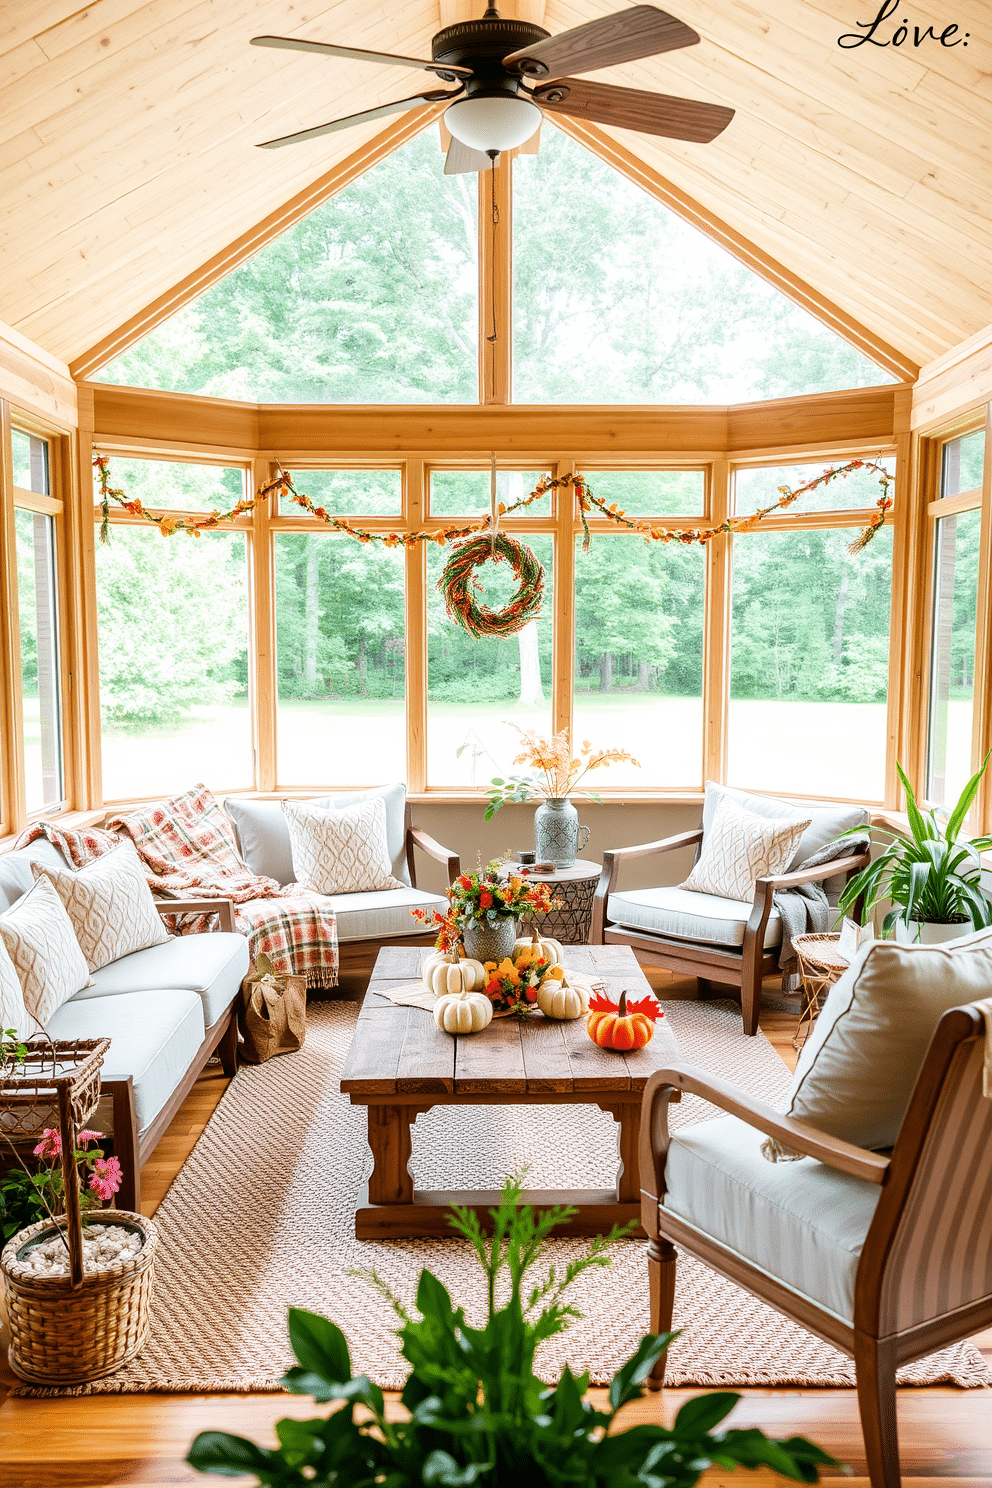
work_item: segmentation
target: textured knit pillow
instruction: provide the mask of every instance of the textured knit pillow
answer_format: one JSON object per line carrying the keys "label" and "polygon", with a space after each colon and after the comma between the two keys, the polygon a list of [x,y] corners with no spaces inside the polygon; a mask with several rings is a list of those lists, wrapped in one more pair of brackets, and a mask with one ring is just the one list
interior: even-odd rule
{"label": "textured knit pillow", "polygon": [[12,1029],[15,1037],[24,1040],[41,1031],[37,1021],[27,1011],[19,978],[5,946],[0,941],[0,1036]]}
{"label": "textured knit pillow", "polygon": [[20,979],[26,1011],[44,1026],[61,1005],[90,983],[89,971],[67,912],[53,884],[46,877],[39,877],[31,889],[0,916],[0,936]]}
{"label": "textured knit pillow", "polygon": [[[942,1014],[949,1009],[984,999],[992,986],[992,929],[985,929],[940,946],[922,946],[875,940],[864,947],[832,989],[798,1060],[786,1113],[831,1135],[872,1150],[893,1146],[931,1037]],[[763,1155],[773,1162],[802,1156],[770,1138],[762,1146]]]}
{"label": "textured knit pillow", "polygon": [[289,829],[294,873],[297,882],[322,894],[338,894],[401,888],[399,881],[392,875],[387,843],[385,802],[380,795],[336,811],[309,803],[283,800],[282,805]]}
{"label": "textured knit pillow", "polygon": [[752,900],[756,879],[784,873],[792,859],[801,836],[810,823],[810,817],[786,819],[760,817],[746,810],[730,799],[724,797],[718,804],[709,830],[705,832],[700,856],[689,877],[680,887],[739,901]]}
{"label": "textured knit pillow", "polygon": [[69,915],[79,944],[91,972],[132,953],[168,941],[170,937],[156,909],[137,850],[131,841],[127,840],[110,852],[85,864],[78,871],[60,870],[41,863],[32,864],[35,878],[47,877],[54,885]]}

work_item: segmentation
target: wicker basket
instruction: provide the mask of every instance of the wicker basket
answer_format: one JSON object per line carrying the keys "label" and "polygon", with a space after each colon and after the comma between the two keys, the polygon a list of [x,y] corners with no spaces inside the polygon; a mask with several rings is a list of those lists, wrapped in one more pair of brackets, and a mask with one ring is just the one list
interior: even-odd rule
{"label": "wicker basket", "polygon": [[143,1234],[143,1244],[137,1255],[98,1272],[84,1272],[81,1284],[74,1289],[68,1276],[39,1276],[29,1271],[19,1259],[32,1242],[55,1233],[50,1219],[27,1227],[9,1241],[0,1256],[0,1268],[6,1288],[8,1321],[11,1340],[8,1355],[10,1365],[17,1377],[34,1384],[53,1386],[81,1384],[113,1374],[137,1355],[147,1341],[158,1230],[152,1221],[137,1213],[101,1209],[88,1216],[92,1223],[120,1223]]}
{"label": "wicker basket", "polygon": [[111,1040],[102,1038],[61,1041],[33,1041],[28,1044],[23,1063],[15,1070],[9,1069],[0,1076],[0,1130],[13,1141],[27,1142],[38,1138],[46,1127],[58,1127],[60,1123],[60,1087],[68,1089],[72,1117],[77,1128],[84,1125],[96,1108],[100,1095],[100,1070]]}

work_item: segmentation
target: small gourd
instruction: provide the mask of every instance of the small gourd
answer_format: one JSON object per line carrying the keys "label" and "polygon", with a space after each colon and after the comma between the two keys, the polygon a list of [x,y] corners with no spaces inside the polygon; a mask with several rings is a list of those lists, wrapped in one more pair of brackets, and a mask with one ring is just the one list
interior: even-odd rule
{"label": "small gourd", "polygon": [[473,992],[483,988],[486,978],[485,969],[480,961],[465,957],[460,958],[456,949],[451,954],[443,953],[433,955],[427,959],[422,978],[424,985],[437,996],[449,993]]}
{"label": "small gourd", "polygon": [[533,959],[543,959],[554,965],[560,965],[563,961],[563,947],[559,941],[550,937],[541,937],[536,927],[531,936],[519,938],[515,941],[513,955],[514,961],[523,952],[529,951]]}
{"label": "small gourd", "polygon": [[476,992],[461,992],[439,996],[433,1008],[435,1022],[440,1029],[450,1034],[464,1035],[480,1031],[489,1025],[493,1017],[493,1005],[487,996]]}
{"label": "small gourd", "polygon": [[558,1020],[575,1020],[588,1011],[590,999],[589,993],[583,988],[570,985],[552,975],[547,975],[537,989],[537,1004],[541,1012],[547,1017]]}
{"label": "small gourd", "polygon": [[642,1048],[652,1039],[654,1031],[654,1018],[645,1012],[628,1012],[626,993],[622,991],[618,1006],[608,1002],[605,998],[598,998],[587,1018],[587,1032],[594,1043],[603,1048],[626,1052]]}

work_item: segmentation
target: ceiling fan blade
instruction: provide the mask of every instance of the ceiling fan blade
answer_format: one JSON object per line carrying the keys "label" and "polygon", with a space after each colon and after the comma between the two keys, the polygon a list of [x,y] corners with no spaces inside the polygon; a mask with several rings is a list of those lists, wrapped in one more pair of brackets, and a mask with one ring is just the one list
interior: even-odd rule
{"label": "ceiling fan blade", "polygon": [[582,73],[693,45],[701,41],[698,33],[675,17],[653,6],[641,5],[590,22],[511,53],[503,59],[505,67],[531,77],[559,77],[567,73]]}
{"label": "ceiling fan blade", "polygon": [[386,64],[400,65],[433,72],[448,81],[472,76],[472,70],[458,65],[437,63],[421,59],[293,38],[270,36],[258,36],[251,39],[251,45],[270,48],[294,50],[335,56],[353,60]]}
{"label": "ceiling fan blade", "polygon": [[533,98],[545,110],[575,118],[698,143],[709,143],[723,131],[734,116],[734,109],[698,101],[571,78],[566,78],[535,88]]}
{"label": "ceiling fan blade", "polygon": [[270,149],[301,142],[395,113],[414,109],[459,96],[460,91],[443,90],[434,90],[409,98],[395,101],[289,135],[261,143],[256,147]]}
{"label": "ceiling fan blade", "polygon": [[444,169],[444,175],[476,173],[488,170],[491,164],[489,157],[483,152],[472,149],[451,135],[450,144],[447,151]]}

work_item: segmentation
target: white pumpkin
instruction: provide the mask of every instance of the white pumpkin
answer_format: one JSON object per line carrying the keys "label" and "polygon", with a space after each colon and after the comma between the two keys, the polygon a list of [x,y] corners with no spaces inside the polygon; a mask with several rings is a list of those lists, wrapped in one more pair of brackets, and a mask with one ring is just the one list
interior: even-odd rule
{"label": "white pumpkin", "polygon": [[483,1030],[493,1019],[493,1005],[487,996],[474,992],[461,992],[439,996],[433,1008],[435,1022],[439,1028],[450,1034],[463,1035]]}
{"label": "white pumpkin", "polygon": [[525,949],[530,949],[553,965],[559,965],[563,963],[563,947],[559,941],[550,937],[541,938],[535,930],[534,935],[516,940],[514,947],[514,958]]}
{"label": "white pumpkin", "polygon": [[584,988],[569,985],[551,977],[545,977],[537,991],[537,1004],[544,1016],[559,1020],[571,1020],[579,1018],[589,1011],[590,995]]}
{"label": "white pumpkin", "polygon": [[422,979],[425,986],[437,996],[447,993],[472,992],[484,987],[486,979],[485,969],[480,961],[468,957],[453,961],[448,953],[439,953],[428,958],[424,968]]}

